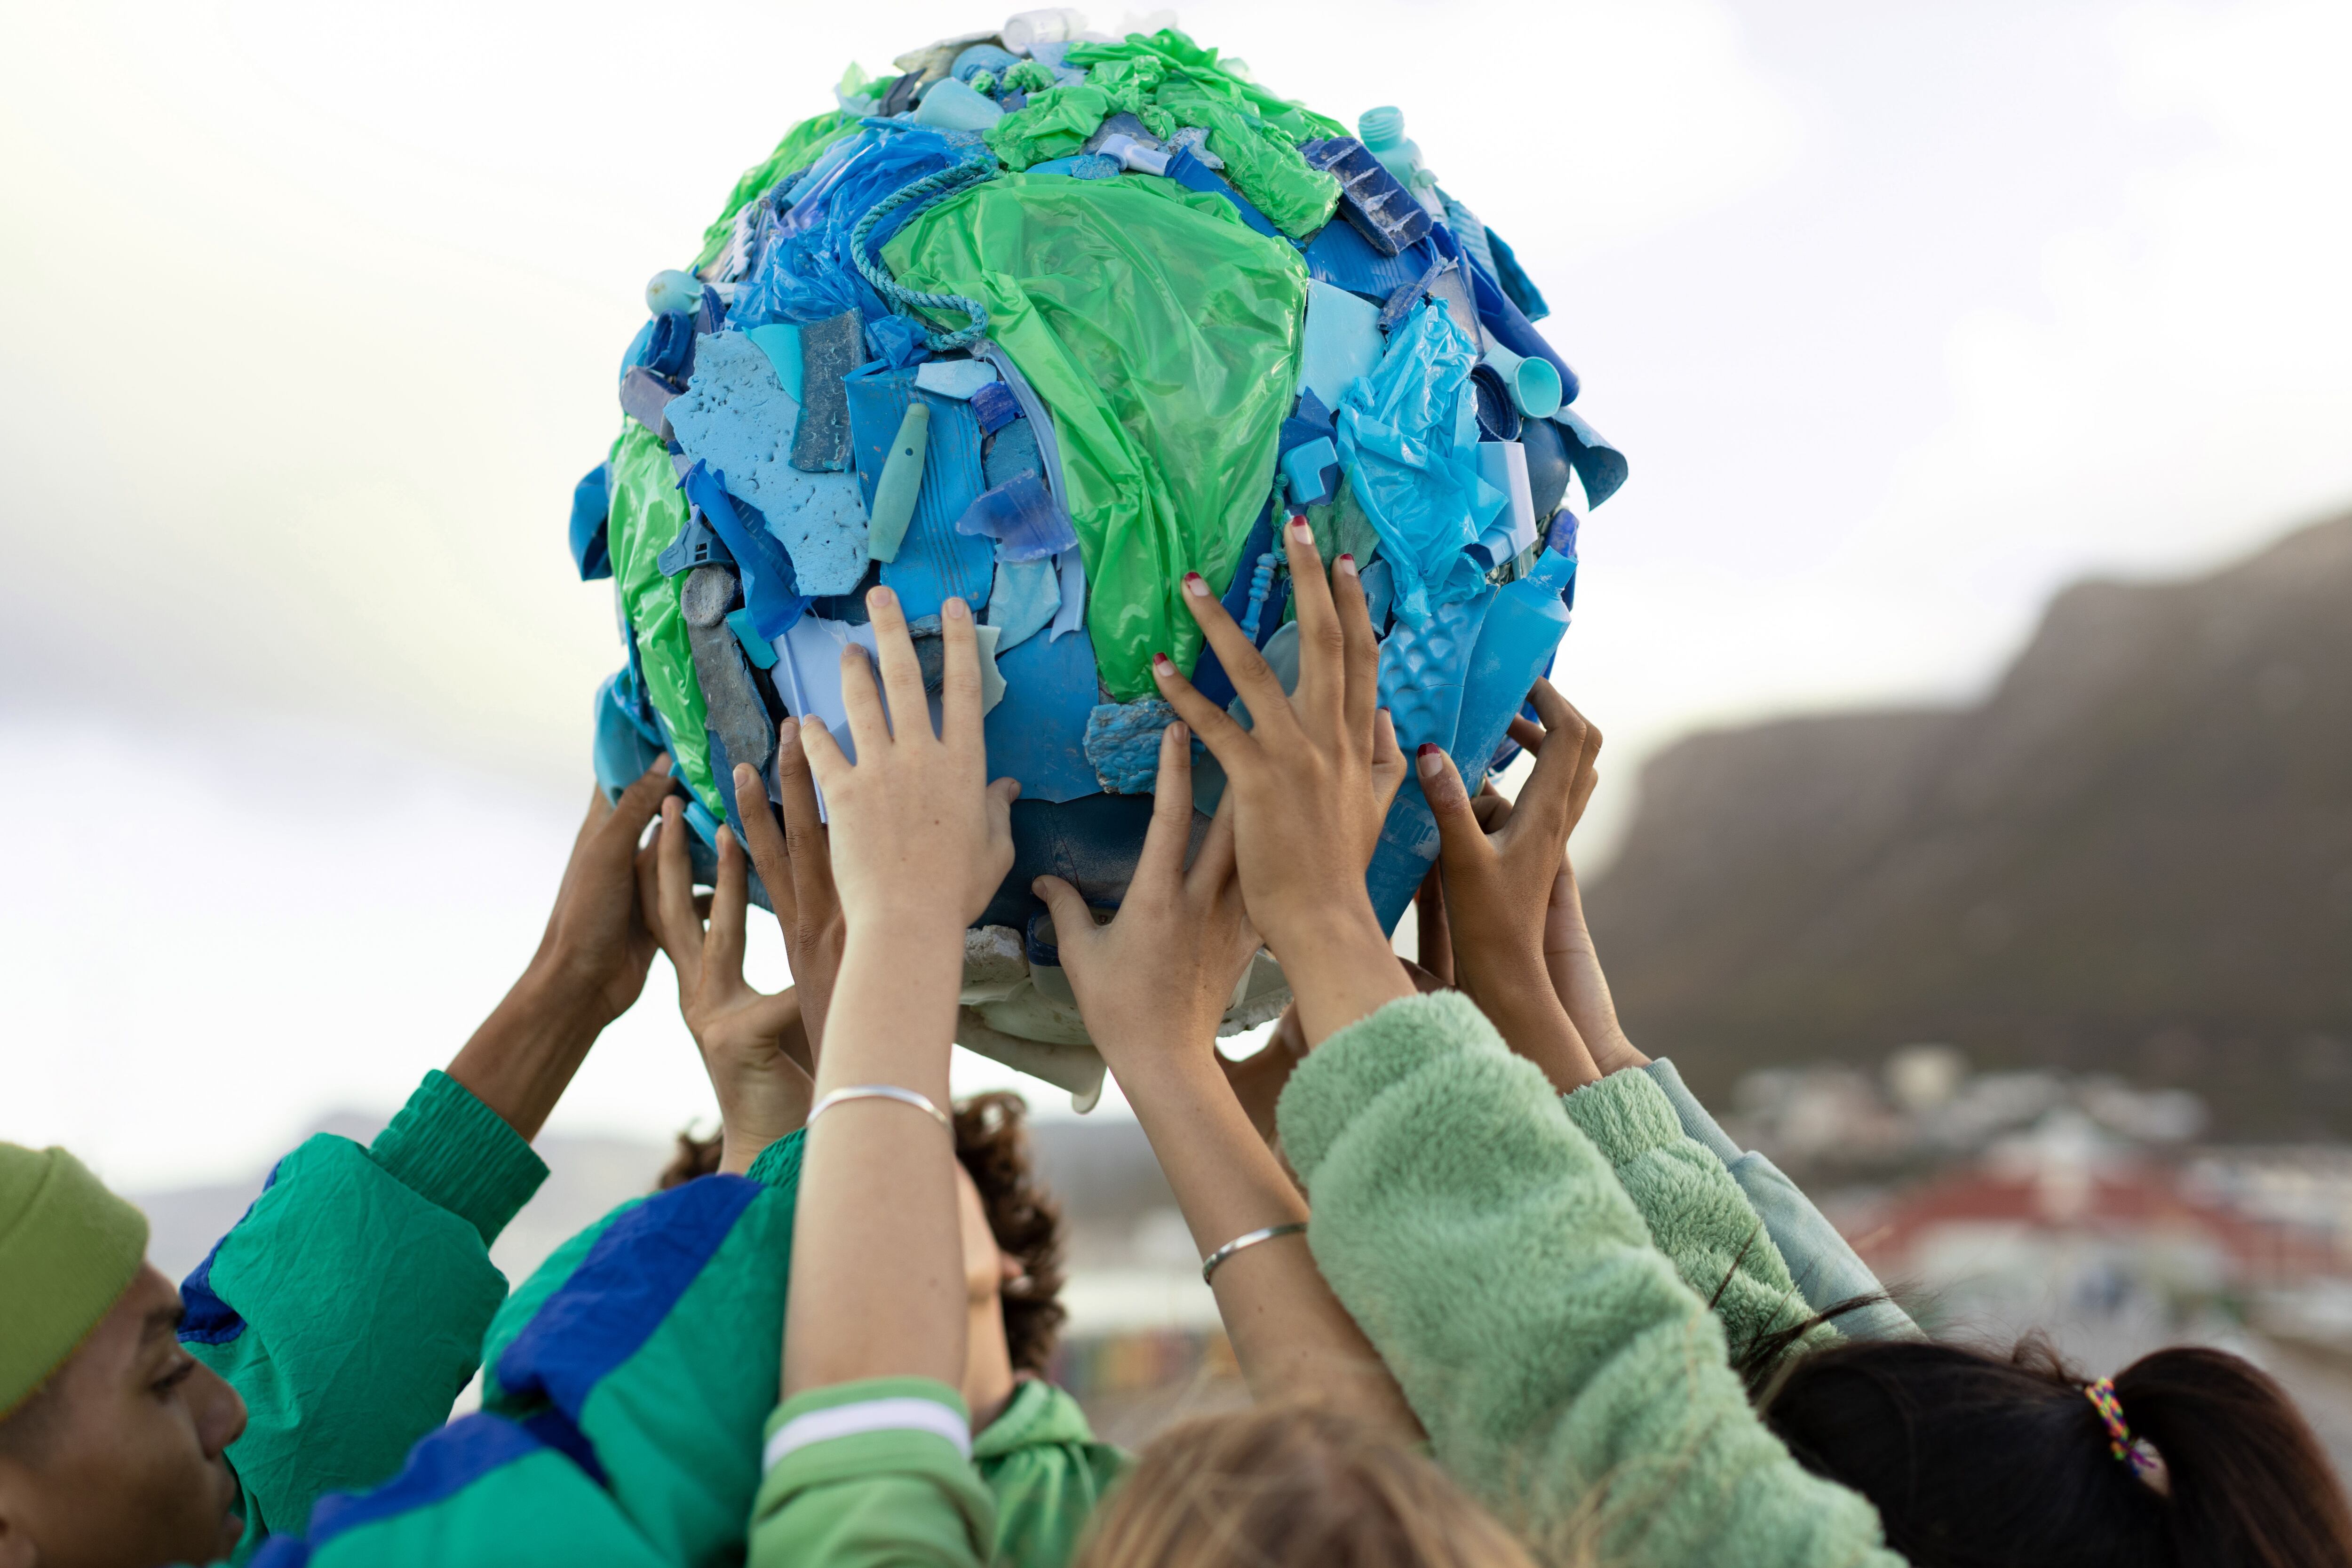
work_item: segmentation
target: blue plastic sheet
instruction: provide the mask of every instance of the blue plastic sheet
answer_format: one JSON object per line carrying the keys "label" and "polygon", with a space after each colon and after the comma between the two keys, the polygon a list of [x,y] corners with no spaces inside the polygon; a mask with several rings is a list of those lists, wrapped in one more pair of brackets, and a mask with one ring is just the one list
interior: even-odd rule
{"label": "blue plastic sheet", "polygon": [[990,777],[1010,776],[1019,780],[1024,803],[1063,802],[1099,793],[1102,787],[1085,752],[1086,726],[1099,692],[1091,639],[1081,626],[1072,636],[1030,637],[998,656],[998,668],[1006,682],[1006,696],[983,720]]}
{"label": "blue plastic sheet", "polygon": [[1395,573],[1396,615],[1416,626],[1426,619],[1433,606],[1476,591],[1483,577],[1460,571],[1465,552],[1507,502],[1506,494],[1479,478],[1475,403],[1469,375],[1476,358],[1472,342],[1441,305],[1423,303],[1392,334],[1377,372],[1354,383],[1336,415],[1340,453],[1349,480]]}
{"label": "blue plastic sheet", "polygon": [[1000,654],[1029,639],[1050,625],[1060,606],[1062,595],[1057,565],[1050,558],[998,563],[987,606],[987,624],[1001,629]]}
{"label": "blue plastic sheet", "polygon": [[991,542],[957,532],[956,522],[983,489],[979,426],[967,402],[917,389],[914,371],[876,363],[844,379],[850,416],[852,452],[861,490],[870,511],[881,473],[910,399],[919,398],[929,409],[929,437],[914,513],[895,559],[882,566],[882,582],[898,595],[908,618],[938,614],[947,596],[961,596],[975,609],[984,604],[993,577],[994,553]]}
{"label": "blue plastic sheet", "polygon": [[[849,241],[859,220],[882,198],[961,159],[965,151],[938,132],[925,128],[884,131],[870,128],[834,146],[789,194],[789,211],[764,208],[755,233],[753,265],[729,313],[731,322],[745,329],[777,322],[809,323],[856,308],[869,322],[882,321],[892,314],[854,266]],[[912,204],[885,219],[867,240],[875,253],[917,209]]]}
{"label": "blue plastic sheet", "polygon": [[569,527],[569,542],[574,563],[583,582],[611,577],[612,568],[607,544],[606,527],[609,511],[610,462],[606,462],[591,470],[575,485]]}
{"label": "blue plastic sheet", "polygon": [[734,558],[746,604],[758,633],[770,639],[783,634],[798,620],[812,601],[799,593],[791,557],[768,531],[763,519],[752,510],[748,523],[725,489],[724,477],[698,459],[678,485],[719,536]]}
{"label": "blue plastic sheet", "polygon": [[1310,277],[1376,300],[1385,301],[1398,289],[1412,283],[1424,275],[1438,256],[1427,238],[1392,256],[1383,256],[1346,221],[1327,223],[1305,247],[1304,255]]}

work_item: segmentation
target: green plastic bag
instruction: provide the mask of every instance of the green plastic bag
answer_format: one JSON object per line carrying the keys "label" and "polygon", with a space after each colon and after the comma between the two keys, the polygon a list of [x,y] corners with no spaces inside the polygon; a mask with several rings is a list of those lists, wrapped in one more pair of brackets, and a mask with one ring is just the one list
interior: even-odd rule
{"label": "green plastic bag", "polygon": [[724,813],[713,783],[705,730],[706,704],[692,666],[688,635],[678,603],[679,584],[663,574],[656,559],[688,521],[688,502],[676,487],[677,476],[661,437],[634,420],[629,420],[610,451],[612,494],[607,530],[608,550],[627,618],[634,630],[649,699],[670,727],[675,773],[716,816]]}
{"label": "green plastic bag", "polygon": [[1198,654],[1200,634],[1181,602],[1182,574],[1200,571],[1221,594],[1231,581],[1245,538],[1271,490],[1279,429],[1297,386],[1306,285],[1305,265],[1291,246],[1249,229],[1225,199],[1143,174],[1100,182],[1007,174],[926,209],[884,247],[884,260],[908,289],[977,296],[988,306],[990,332],[1052,409],[1067,498],[1089,581],[1088,625],[1103,684],[1121,702],[1153,694],[1149,660],[1163,650],[1189,672]]}
{"label": "green plastic bag", "polygon": [[856,132],[859,128],[856,118],[835,110],[802,121],[788,132],[767,158],[740,174],[720,216],[706,230],[693,269],[698,272],[716,259],[724,248],[740,209],[772,187],[779,178],[808,167],[832,143]]}

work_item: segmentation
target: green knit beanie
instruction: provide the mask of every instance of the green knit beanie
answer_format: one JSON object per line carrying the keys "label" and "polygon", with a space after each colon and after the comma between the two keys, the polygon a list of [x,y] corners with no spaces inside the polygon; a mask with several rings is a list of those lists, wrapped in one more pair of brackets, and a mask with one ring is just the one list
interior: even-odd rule
{"label": "green knit beanie", "polygon": [[64,1149],[34,1150],[0,1142],[0,1419],[37,1391],[106,1315],[142,1267],[149,1233],[148,1222],[139,1209],[108,1191],[84,1165]]}

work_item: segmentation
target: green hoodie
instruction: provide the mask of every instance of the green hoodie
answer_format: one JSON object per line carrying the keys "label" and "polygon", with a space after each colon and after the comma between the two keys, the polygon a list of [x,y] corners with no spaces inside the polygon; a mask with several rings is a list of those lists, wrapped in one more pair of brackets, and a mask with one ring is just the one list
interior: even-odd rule
{"label": "green hoodie", "polygon": [[434,1070],[371,1146],[320,1133],[280,1160],[250,1210],[184,1282],[183,1344],[243,1396],[249,1423],[226,1457],[239,1484],[247,1530],[234,1560],[245,1563],[272,1535],[299,1535],[322,1494],[381,1483],[398,1470],[412,1445],[442,1424],[478,1365],[483,1334],[507,1292],[487,1248],[547,1174],[525,1140],[454,1079]]}
{"label": "green hoodie", "polygon": [[[1309,1242],[1321,1271],[1393,1372],[1448,1472],[1549,1558],[1589,1555],[1606,1564],[1899,1568],[1864,1498],[1803,1470],[1756,1415],[1727,1362],[1725,1326],[1657,1246],[1617,1172],[1658,1152],[1665,1137],[1635,1079],[1571,1113],[1531,1065],[1512,1056],[1474,1005],[1446,993],[1396,1001],[1326,1040],[1294,1074],[1277,1110],[1284,1147],[1313,1199]],[[1613,1165],[1578,1122],[1589,1120],[1631,1160]]]}
{"label": "green hoodie", "polygon": [[1024,1568],[1063,1568],[1071,1559],[1095,1507],[1131,1465],[1130,1458],[1114,1446],[1097,1441],[1076,1399],[1053,1383],[1024,1379],[997,1419],[973,1436],[971,1459],[995,1503],[995,1525],[990,1561]]}

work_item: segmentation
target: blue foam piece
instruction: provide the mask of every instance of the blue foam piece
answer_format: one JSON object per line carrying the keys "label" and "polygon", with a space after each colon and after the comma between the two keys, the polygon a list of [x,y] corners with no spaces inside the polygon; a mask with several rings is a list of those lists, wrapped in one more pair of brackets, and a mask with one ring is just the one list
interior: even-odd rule
{"label": "blue foam piece", "polygon": [[1012,776],[1020,782],[1024,802],[1060,802],[1099,794],[1102,787],[1084,749],[1088,720],[1098,696],[1098,679],[1090,638],[1082,626],[1076,634],[1055,637],[1033,637],[998,656],[997,666],[1006,683],[1006,695],[983,719],[990,777]]}
{"label": "blue foam piece", "polygon": [[1310,278],[1382,302],[1397,290],[1420,279],[1437,258],[1430,240],[1424,239],[1391,257],[1381,256],[1347,220],[1336,218],[1316,233],[1303,249]]}
{"label": "blue foam piece", "polygon": [[1084,751],[1104,790],[1116,794],[1147,795],[1152,792],[1156,779],[1161,733],[1176,716],[1173,708],[1162,699],[1151,698],[1126,704],[1106,703],[1093,706],[1085,726]]}
{"label": "blue foam piece", "polygon": [[1062,603],[1059,570],[1052,559],[999,563],[988,601],[987,624],[1002,628],[999,655],[1035,635],[1052,622]]}
{"label": "blue foam piece", "polygon": [[852,456],[862,496],[870,510],[878,480],[909,401],[919,398],[929,409],[929,426],[921,482],[913,515],[896,558],[882,567],[882,582],[898,595],[908,619],[938,614],[947,596],[960,596],[975,608],[985,602],[994,574],[992,542],[957,532],[956,524],[984,488],[978,423],[967,402],[917,389],[914,371],[877,363],[865,366],[843,380],[849,408]]}
{"label": "blue foam piece", "polygon": [[569,542],[575,566],[583,581],[593,581],[612,576],[607,540],[607,523],[609,513],[609,462],[590,470],[575,486],[569,525]]}
{"label": "blue foam piece", "polygon": [[682,449],[727,476],[727,489],[761,513],[771,534],[790,555],[802,591],[814,595],[853,592],[865,574],[866,516],[856,477],[846,473],[807,473],[792,467],[789,460],[800,406],[784,390],[767,354],[743,332],[721,332],[703,342],[689,386],[665,411]]}

